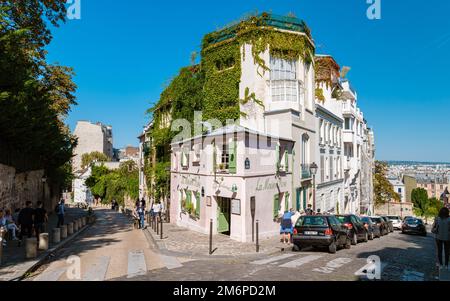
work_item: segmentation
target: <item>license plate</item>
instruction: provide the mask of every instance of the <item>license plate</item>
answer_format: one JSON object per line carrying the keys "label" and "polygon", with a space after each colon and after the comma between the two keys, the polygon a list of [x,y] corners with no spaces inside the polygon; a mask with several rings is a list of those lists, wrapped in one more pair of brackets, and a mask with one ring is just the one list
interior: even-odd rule
{"label": "license plate", "polygon": [[409,225],[409,227],[410,227],[414,228],[418,226],[416,225]]}
{"label": "license plate", "polygon": [[318,235],[318,232],[316,231],[305,231],[305,233],[304,231],[305,235]]}

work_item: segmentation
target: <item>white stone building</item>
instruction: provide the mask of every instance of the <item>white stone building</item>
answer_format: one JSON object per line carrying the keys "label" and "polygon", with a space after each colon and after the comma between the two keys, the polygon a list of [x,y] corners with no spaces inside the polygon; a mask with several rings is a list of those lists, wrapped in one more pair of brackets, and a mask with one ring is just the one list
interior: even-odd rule
{"label": "white stone building", "polygon": [[90,190],[85,184],[86,180],[91,176],[92,172],[92,169],[93,168],[89,167],[85,169],[75,172],[75,179],[74,179],[72,184],[73,184],[72,190],[74,194],[74,203],[79,203],[92,204],[94,199],[94,198]]}
{"label": "white stone building", "polygon": [[87,121],[78,121],[73,135],[78,138],[78,144],[74,151],[73,166],[74,172],[81,170],[81,165],[82,155],[88,153],[95,152],[99,152],[105,154],[111,161],[113,158],[113,145],[112,126],[106,126],[100,123],[95,124]]}
{"label": "white stone building", "polygon": [[339,75],[340,67],[331,56],[325,55],[317,55],[315,59],[318,72],[316,76],[316,88],[319,89],[322,99],[316,98],[316,117],[318,144],[315,150],[316,152],[317,164],[319,168],[316,179],[316,210],[335,214],[340,213],[344,213],[345,208],[343,199],[344,193],[344,177],[343,168],[344,156],[342,136],[343,124],[342,105],[342,101],[336,98],[336,91],[341,88],[339,80]]}
{"label": "white stone building", "polygon": [[401,202],[401,203],[405,203],[406,201],[406,191],[405,184],[401,181],[397,179],[389,179],[389,181],[393,187],[394,191],[399,194]]}

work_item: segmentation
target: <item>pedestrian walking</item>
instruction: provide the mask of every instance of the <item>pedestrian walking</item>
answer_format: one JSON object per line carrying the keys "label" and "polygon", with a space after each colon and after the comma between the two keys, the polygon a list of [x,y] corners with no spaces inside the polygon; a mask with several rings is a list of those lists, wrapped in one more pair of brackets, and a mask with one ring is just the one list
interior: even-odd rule
{"label": "pedestrian walking", "polygon": [[32,236],[33,223],[34,215],[34,209],[32,208],[32,204],[31,200],[26,202],[26,207],[21,210],[18,217],[18,222],[20,226],[21,231],[20,232],[20,240],[23,240],[23,236],[25,235],[29,238],[33,237]]}
{"label": "pedestrian walking", "polygon": [[36,238],[39,238],[40,234],[45,232],[46,228],[45,226],[48,221],[48,217],[47,212],[43,207],[43,203],[41,201],[37,201],[37,206],[35,210],[34,225],[36,236]]}
{"label": "pedestrian walking", "polygon": [[293,226],[292,221],[291,219],[294,214],[292,209],[289,211],[285,212],[283,216],[282,215],[280,235],[282,236],[281,239],[284,244],[290,244],[291,240],[291,235],[293,231]]}
{"label": "pedestrian walking", "polygon": [[139,229],[140,229],[144,230],[145,226],[145,210],[144,206],[142,202],[140,202],[136,210],[139,218]]}
{"label": "pedestrian walking", "polygon": [[60,228],[60,226],[64,225],[65,209],[65,203],[64,199],[61,199],[59,203],[56,205],[55,209],[55,213],[56,213],[58,217],[57,228]]}
{"label": "pedestrian walking", "polygon": [[161,211],[161,206],[160,202],[155,202],[153,205],[152,209],[153,211],[153,215],[155,219],[160,213]]}
{"label": "pedestrian walking", "polygon": [[310,204],[308,204],[307,209],[305,211],[306,215],[310,216],[314,215],[314,210],[313,212],[312,205]]}
{"label": "pedestrian walking", "polygon": [[[438,255],[437,266],[441,269],[447,269],[448,271],[450,252],[450,226],[449,209],[445,207],[440,210],[438,217],[435,220],[432,227],[432,232],[435,236],[435,240],[437,248],[437,257]],[[443,261],[443,252],[445,256]]]}

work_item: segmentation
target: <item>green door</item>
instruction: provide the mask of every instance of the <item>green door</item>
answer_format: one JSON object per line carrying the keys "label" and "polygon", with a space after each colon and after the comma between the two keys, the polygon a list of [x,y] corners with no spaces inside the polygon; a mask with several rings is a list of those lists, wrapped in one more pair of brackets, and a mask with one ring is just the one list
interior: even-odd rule
{"label": "green door", "polygon": [[218,232],[221,233],[229,233],[230,231],[230,199],[217,197],[218,209]]}
{"label": "green door", "polygon": [[303,188],[303,209],[306,210],[307,208],[307,189],[305,188]]}
{"label": "green door", "polygon": [[300,199],[301,197],[301,193],[302,189],[301,188],[297,188],[296,193],[296,210],[300,211],[301,209],[301,203]]}

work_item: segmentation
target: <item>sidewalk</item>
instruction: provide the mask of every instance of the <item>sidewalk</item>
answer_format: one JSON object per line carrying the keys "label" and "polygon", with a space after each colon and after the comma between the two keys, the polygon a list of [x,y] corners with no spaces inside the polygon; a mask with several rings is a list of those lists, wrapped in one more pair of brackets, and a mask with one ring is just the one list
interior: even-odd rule
{"label": "sidewalk", "polygon": [[[27,260],[25,250],[25,240],[19,248],[18,241],[8,241],[8,245],[3,248],[3,254],[0,266],[0,281],[8,281],[13,280],[21,276],[28,271],[42,260],[52,253],[55,249],[71,240],[83,231],[84,227],[66,239],[57,244],[54,244],[51,235],[51,230],[57,226],[57,216],[53,213],[50,217],[46,228],[49,233],[49,250],[45,251],[38,251],[37,258]],[[66,224],[70,223],[80,217],[87,215],[87,211],[79,208],[66,208],[65,223]]]}
{"label": "sidewalk", "polygon": [[285,249],[290,249],[293,245],[285,245],[280,242],[279,236],[268,239],[260,240],[260,248],[259,253],[256,253],[256,243],[243,243],[230,239],[230,237],[221,234],[213,236],[212,243],[213,254],[209,256],[209,235],[207,235],[184,228],[171,223],[163,223],[163,240],[161,240],[159,235],[148,226],[147,230],[155,245],[162,254],[170,256],[186,257],[194,259],[205,259],[205,257],[216,258],[230,258],[246,256],[268,255],[278,253]]}

